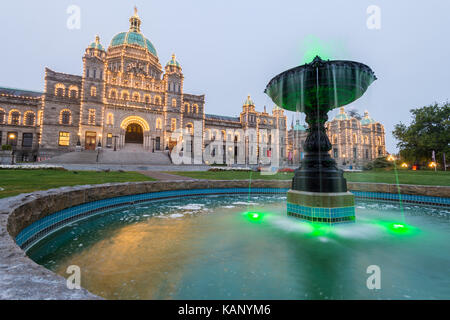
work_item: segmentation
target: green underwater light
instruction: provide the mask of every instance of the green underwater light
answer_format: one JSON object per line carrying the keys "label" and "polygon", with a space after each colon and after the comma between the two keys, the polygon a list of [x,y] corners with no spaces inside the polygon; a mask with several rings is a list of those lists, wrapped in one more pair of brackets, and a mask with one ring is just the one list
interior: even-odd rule
{"label": "green underwater light", "polygon": [[380,225],[387,229],[388,232],[393,234],[402,235],[414,235],[418,233],[419,229],[413,226],[400,222],[379,222]]}
{"label": "green underwater light", "polygon": [[245,212],[244,214],[246,218],[250,221],[254,222],[258,222],[262,220],[264,215],[261,213],[252,211],[250,212]]}

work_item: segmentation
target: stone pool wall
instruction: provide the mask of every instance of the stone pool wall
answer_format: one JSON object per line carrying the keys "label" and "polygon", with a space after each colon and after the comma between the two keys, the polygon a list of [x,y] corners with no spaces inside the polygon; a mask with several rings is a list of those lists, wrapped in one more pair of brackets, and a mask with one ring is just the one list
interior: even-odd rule
{"label": "stone pool wall", "polygon": [[[55,212],[78,205],[99,200],[129,195],[174,190],[222,188],[246,188],[250,186],[249,181],[226,181],[197,180],[193,181],[160,181],[68,187],[45,191],[41,191],[0,200],[0,299],[100,299],[86,290],[70,290],[66,288],[66,279],[38,265],[26,256],[23,250],[15,243],[14,238],[25,228],[35,222]],[[348,183],[349,190],[353,191],[374,192],[392,194],[398,194],[421,195],[439,197],[450,197],[450,187],[397,185],[362,183]],[[256,180],[251,182],[251,188],[290,188],[292,181],[266,180]]]}

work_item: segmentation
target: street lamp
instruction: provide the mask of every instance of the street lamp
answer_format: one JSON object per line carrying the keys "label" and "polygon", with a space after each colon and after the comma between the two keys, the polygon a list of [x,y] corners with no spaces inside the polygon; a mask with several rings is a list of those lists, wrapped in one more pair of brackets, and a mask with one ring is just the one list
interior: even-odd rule
{"label": "street lamp", "polygon": [[393,155],[389,155],[387,158],[387,160],[391,162],[395,161],[395,157]]}
{"label": "street lamp", "polygon": [[15,147],[15,143],[14,142],[16,138],[16,135],[14,133],[10,133],[9,135],[9,139],[11,142],[12,151],[11,158],[11,165],[14,165]]}
{"label": "street lamp", "polygon": [[114,140],[114,151],[117,151],[117,140],[118,136],[116,135],[113,136]]}

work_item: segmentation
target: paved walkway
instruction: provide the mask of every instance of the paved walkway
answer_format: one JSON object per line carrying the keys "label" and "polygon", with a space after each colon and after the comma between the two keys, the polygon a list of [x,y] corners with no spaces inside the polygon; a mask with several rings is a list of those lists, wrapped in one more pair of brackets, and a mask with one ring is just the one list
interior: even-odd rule
{"label": "paved walkway", "polygon": [[153,178],[159,180],[170,180],[183,181],[187,181],[198,180],[193,178],[183,176],[170,174],[162,172],[152,171],[138,171],[138,172],[151,178]]}

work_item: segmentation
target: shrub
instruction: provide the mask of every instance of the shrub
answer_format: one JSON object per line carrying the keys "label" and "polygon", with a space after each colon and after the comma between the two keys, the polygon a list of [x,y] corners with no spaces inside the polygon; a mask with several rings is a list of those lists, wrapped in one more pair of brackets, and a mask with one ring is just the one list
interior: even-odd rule
{"label": "shrub", "polygon": [[1,150],[4,151],[10,151],[12,150],[12,146],[10,145],[2,145]]}

